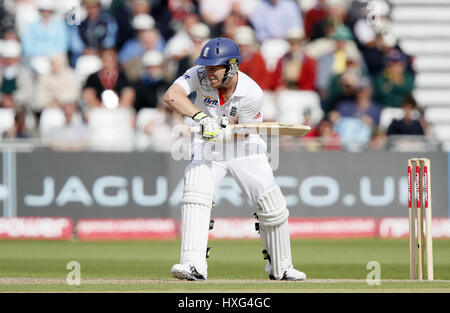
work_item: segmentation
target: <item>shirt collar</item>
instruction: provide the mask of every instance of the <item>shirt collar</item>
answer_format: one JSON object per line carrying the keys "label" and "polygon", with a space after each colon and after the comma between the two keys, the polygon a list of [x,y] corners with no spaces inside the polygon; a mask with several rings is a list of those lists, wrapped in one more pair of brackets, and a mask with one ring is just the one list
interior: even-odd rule
{"label": "shirt collar", "polygon": [[233,96],[242,97],[246,95],[247,84],[245,74],[241,73],[243,72],[238,71],[238,79],[236,88]]}

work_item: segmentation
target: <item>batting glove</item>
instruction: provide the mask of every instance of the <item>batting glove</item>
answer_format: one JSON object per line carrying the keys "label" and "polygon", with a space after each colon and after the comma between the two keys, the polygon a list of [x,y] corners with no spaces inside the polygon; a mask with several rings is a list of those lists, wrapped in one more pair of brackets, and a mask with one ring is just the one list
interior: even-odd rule
{"label": "batting glove", "polygon": [[227,117],[225,116],[223,116],[220,120],[220,124],[222,128],[222,131],[220,135],[218,136],[220,137],[219,140],[224,141],[229,141],[232,137],[232,130]]}
{"label": "batting glove", "polygon": [[204,112],[200,111],[199,112],[195,114],[192,118],[199,123],[200,129],[200,134],[201,138],[207,141],[215,141],[223,136],[222,131],[222,127],[220,123],[215,119],[208,116],[207,116]]}

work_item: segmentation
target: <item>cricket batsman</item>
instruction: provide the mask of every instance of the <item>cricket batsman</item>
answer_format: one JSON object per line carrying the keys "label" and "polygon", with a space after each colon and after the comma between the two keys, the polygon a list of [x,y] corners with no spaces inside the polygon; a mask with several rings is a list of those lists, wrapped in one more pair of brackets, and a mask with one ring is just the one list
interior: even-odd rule
{"label": "cricket batsman", "polygon": [[[185,171],[184,188],[181,207],[182,231],[180,264],[175,264],[171,270],[173,276],[179,279],[194,280],[206,280],[208,275],[206,257],[209,227],[214,195],[221,181],[228,172],[232,175],[256,209],[261,239],[269,258],[265,270],[272,280],[306,280],[306,274],[293,268],[288,225],[289,214],[284,197],[278,185],[275,184],[273,173],[266,155],[266,142],[257,134],[241,135],[238,139],[231,131],[229,124],[262,122],[263,91],[250,77],[238,70],[241,59],[240,49],[236,43],[228,38],[218,37],[207,42],[202,49],[200,55],[195,61],[195,65],[173,83],[164,96],[164,101],[178,113],[192,118],[199,126],[199,135],[191,142],[191,160]],[[188,97],[193,92],[197,93],[195,103],[191,102]],[[227,149],[234,144],[237,149]]]}

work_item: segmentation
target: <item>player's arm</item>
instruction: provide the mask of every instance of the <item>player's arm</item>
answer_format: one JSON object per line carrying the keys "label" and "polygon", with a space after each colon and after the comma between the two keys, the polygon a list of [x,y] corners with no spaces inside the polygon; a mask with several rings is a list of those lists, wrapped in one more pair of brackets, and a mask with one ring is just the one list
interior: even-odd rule
{"label": "player's arm", "polygon": [[185,90],[180,84],[174,83],[166,92],[164,98],[165,103],[175,111],[180,114],[184,116],[192,117],[201,110],[192,103],[188,97]]}
{"label": "player's arm", "polygon": [[166,92],[164,98],[165,103],[175,111],[181,115],[191,117],[195,121],[199,123],[200,129],[200,134],[203,139],[209,141],[214,141],[218,139],[223,139],[224,135],[222,127],[217,120],[210,117],[193,104],[187,96],[188,94],[183,86],[175,82]]}

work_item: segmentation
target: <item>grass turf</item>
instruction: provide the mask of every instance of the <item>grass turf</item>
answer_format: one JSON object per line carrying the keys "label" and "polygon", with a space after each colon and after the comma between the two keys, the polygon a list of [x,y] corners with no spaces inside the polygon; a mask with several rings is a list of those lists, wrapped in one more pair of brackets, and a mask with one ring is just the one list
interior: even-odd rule
{"label": "grass turf", "polygon": [[[238,241],[210,241],[211,256],[208,260],[209,270],[208,282],[181,282],[172,278],[170,272],[171,266],[179,261],[180,241],[111,242],[15,241],[0,241],[0,292],[75,292],[79,291],[96,292],[291,292],[312,292],[316,291],[333,292],[347,291],[380,292],[450,292],[450,240],[434,240],[434,256],[435,282],[421,282],[409,281],[409,251],[407,240],[366,239],[327,240],[292,240],[292,252],[294,266],[308,275],[308,282],[275,282],[269,281],[264,271],[265,262],[262,258],[262,246],[258,240]],[[74,260],[79,262],[81,267],[81,286],[70,286],[65,283],[65,279],[70,270],[66,270],[67,263]],[[367,264],[371,261],[379,261],[381,272],[381,285],[368,285],[365,280],[371,269],[367,269]],[[13,282],[4,282],[1,278],[18,278]],[[41,278],[42,283],[32,283],[34,277],[38,282]]]}

